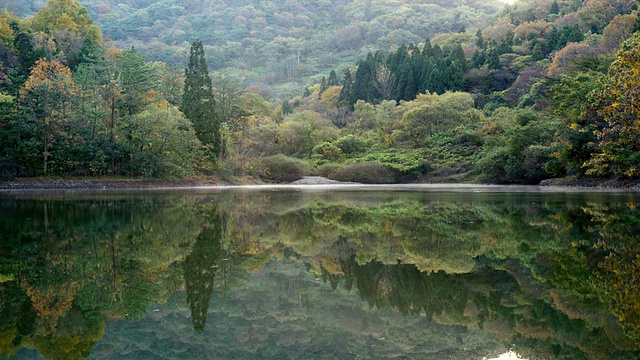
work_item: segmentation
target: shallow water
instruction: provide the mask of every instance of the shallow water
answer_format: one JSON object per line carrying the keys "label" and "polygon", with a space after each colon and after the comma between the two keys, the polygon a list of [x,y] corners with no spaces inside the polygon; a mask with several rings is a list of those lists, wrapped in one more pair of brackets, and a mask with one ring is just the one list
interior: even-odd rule
{"label": "shallow water", "polygon": [[611,190],[461,185],[403,185],[399,186],[310,185],[298,186],[193,188],[189,189],[94,191],[16,191],[0,193],[0,354],[5,358],[183,359],[188,358],[367,358],[489,359],[510,351],[529,359],[582,358],[638,358],[640,341],[640,315],[638,309],[640,234],[640,193]]}

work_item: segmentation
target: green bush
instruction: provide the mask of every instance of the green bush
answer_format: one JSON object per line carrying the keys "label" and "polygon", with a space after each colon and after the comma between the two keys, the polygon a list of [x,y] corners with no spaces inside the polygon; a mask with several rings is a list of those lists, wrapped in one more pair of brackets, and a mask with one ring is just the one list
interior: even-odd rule
{"label": "green bush", "polygon": [[343,155],[341,149],[329,142],[324,142],[314,147],[312,151],[313,157],[325,160],[336,161],[342,158]]}
{"label": "green bush", "polygon": [[331,172],[342,167],[342,165],[334,163],[325,163],[317,167],[317,171],[320,176],[327,177],[329,176]]}
{"label": "green bush", "polygon": [[375,184],[394,183],[395,179],[393,171],[388,168],[387,167],[376,162],[366,162],[364,163],[360,163],[348,165],[334,170],[329,173],[328,177],[335,180],[349,182],[356,182],[368,184]]}
{"label": "green bush", "polygon": [[345,155],[357,154],[361,153],[367,150],[367,142],[359,136],[353,135],[347,135],[335,141],[335,145],[340,149],[342,153],[347,154]]}
{"label": "green bush", "polygon": [[299,159],[286,156],[287,155],[277,154],[279,155],[270,156],[263,159],[262,167],[260,173],[260,178],[267,180],[279,182],[290,182],[301,179],[305,175],[308,165]]}

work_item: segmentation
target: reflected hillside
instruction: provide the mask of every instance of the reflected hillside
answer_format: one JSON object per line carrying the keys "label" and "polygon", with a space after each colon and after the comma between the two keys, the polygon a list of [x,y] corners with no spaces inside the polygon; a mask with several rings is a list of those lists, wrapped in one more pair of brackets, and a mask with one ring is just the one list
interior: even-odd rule
{"label": "reflected hillside", "polygon": [[[185,332],[174,338],[193,342],[225,327],[241,331],[231,344],[229,339],[211,340],[208,346],[223,351],[210,356],[244,356],[291,351],[299,353],[349,337],[355,330],[341,321],[329,322],[309,311],[311,303],[338,313],[354,305],[352,296],[360,297],[364,320],[395,312],[420,320],[420,328],[439,326],[456,332],[462,344],[475,343],[476,350],[497,343],[530,358],[633,358],[639,355],[640,326],[637,301],[640,219],[636,208],[640,203],[636,195],[586,194],[497,194],[432,192],[230,191],[216,194],[77,195],[40,198],[5,196],[0,201],[0,355],[24,359],[26,349],[34,349],[46,359],[88,359],[97,348],[104,358],[116,357],[126,333],[107,324],[146,324],[167,311],[178,319],[188,319],[188,327],[167,328],[167,321],[153,331]],[[375,344],[389,358],[409,351],[420,340],[400,331]],[[254,325],[274,332],[263,340],[272,348],[259,350],[260,341],[243,329]],[[286,338],[295,327],[298,337],[315,339],[293,349]],[[439,344],[445,352],[457,347],[447,341]],[[348,348],[367,347],[353,339]],[[407,348],[390,350],[412,338]],[[245,348],[255,341],[253,351]],[[470,357],[487,355],[481,351]],[[269,336],[279,339],[274,345]]]}

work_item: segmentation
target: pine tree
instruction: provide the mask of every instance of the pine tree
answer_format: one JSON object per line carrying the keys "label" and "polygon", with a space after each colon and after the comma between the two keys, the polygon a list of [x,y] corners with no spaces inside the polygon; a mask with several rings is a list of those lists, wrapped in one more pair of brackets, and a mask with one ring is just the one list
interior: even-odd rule
{"label": "pine tree", "polygon": [[459,45],[454,46],[448,58],[452,62],[457,62],[458,65],[461,69],[463,73],[467,71],[467,63],[465,55],[461,45],[457,44]]}
{"label": "pine tree", "polygon": [[548,33],[545,37],[546,42],[548,51],[549,53],[558,49],[557,47],[558,41],[560,35],[558,29],[554,26]]}
{"label": "pine tree", "polygon": [[485,45],[481,30],[478,30],[476,34],[477,37],[476,44],[480,49],[484,49]]}
{"label": "pine tree", "polygon": [[461,65],[457,61],[453,61],[446,69],[446,90],[455,91],[462,91],[464,88],[464,78],[463,76],[464,72]]}
{"label": "pine tree", "polygon": [[555,15],[559,14],[559,6],[557,0],[554,0],[550,9],[550,14],[554,14]]}
{"label": "pine tree", "polygon": [[339,97],[338,102],[340,106],[347,107],[347,106],[351,108],[354,102],[352,102],[352,89],[353,83],[351,73],[348,68],[345,72],[343,80],[343,86],[340,93]]}
{"label": "pine tree", "polygon": [[532,59],[535,61],[539,61],[544,59],[544,55],[542,52],[542,48],[539,42],[536,42],[532,50]]}
{"label": "pine tree", "polygon": [[325,77],[323,75],[321,82],[319,91],[318,95],[318,99],[320,99],[322,94],[325,92],[328,87],[328,85]]}
{"label": "pine tree", "polygon": [[200,40],[195,40],[191,47],[189,63],[185,71],[185,81],[183,98],[180,110],[184,113],[185,117],[191,121],[197,136],[204,145],[208,147],[214,160],[215,160],[220,153],[221,149],[220,124],[216,115],[214,95],[202,43]]}
{"label": "pine tree", "polygon": [[285,115],[293,113],[293,109],[289,101],[288,100],[284,100],[282,106],[282,111],[283,115]]}
{"label": "pine tree", "polygon": [[32,66],[34,65],[38,58],[34,51],[32,40],[30,35],[24,32],[19,32],[16,36],[14,40],[14,46],[17,51],[18,59],[20,63],[21,67],[21,73],[24,75],[28,75]]}
{"label": "pine tree", "polygon": [[497,70],[501,68],[498,50],[494,47],[492,46],[487,48],[487,57],[486,62],[488,66],[488,68],[493,70]]}
{"label": "pine tree", "polygon": [[99,59],[104,53],[104,49],[91,38],[87,36],[84,40],[78,56],[78,64],[86,63],[93,64],[97,63]]}
{"label": "pine tree", "polygon": [[335,86],[339,85],[336,72],[334,70],[330,70],[332,71],[330,72],[327,84],[329,86]]}
{"label": "pine tree", "polygon": [[406,85],[404,91],[404,100],[408,100],[407,101],[415,99],[416,95],[418,91],[418,87],[413,70],[410,70],[408,74],[407,75],[407,80]]}
{"label": "pine tree", "polygon": [[432,48],[431,44],[430,39],[426,38],[425,41],[422,52],[423,55],[430,56],[430,53]]}
{"label": "pine tree", "polygon": [[122,86],[122,100],[119,106],[121,111],[125,114],[131,116],[143,111],[149,102],[145,95],[153,87],[153,73],[150,66],[146,62],[145,56],[133,47],[123,52],[118,61],[118,66],[120,70],[120,79]]}
{"label": "pine tree", "polygon": [[485,64],[486,60],[486,53],[484,50],[480,50],[476,49],[472,56],[471,61],[471,67],[474,68],[478,68]]}
{"label": "pine tree", "polygon": [[352,89],[352,97],[351,101],[352,105],[358,100],[363,100],[371,103],[370,94],[370,90],[373,86],[372,81],[372,74],[371,67],[370,63],[372,62],[373,58],[371,54],[369,54],[366,59],[361,61],[356,71],[354,83]]}

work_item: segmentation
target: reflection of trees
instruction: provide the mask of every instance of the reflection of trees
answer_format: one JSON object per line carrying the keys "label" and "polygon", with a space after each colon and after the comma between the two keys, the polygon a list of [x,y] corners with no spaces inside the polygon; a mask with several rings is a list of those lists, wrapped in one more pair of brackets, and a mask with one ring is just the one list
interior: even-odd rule
{"label": "reflection of trees", "polygon": [[0,232],[4,240],[0,243],[0,356],[9,354],[27,345],[36,348],[46,358],[65,359],[86,358],[103,332],[106,319],[123,317],[137,319],[144,315],[149,302],[162,302],[169,292],[161,284],[172,282],[162,275],[162,271],[183,258],[184,249],[195,237],[197,217],[192,204],[187,207],[183,199],[159,198],[119,198],[107,199],[98,197],[89,199],[0,202],[0,211],[8,216],[0,216]]}
{"label": "reflection of trees", "polygon": [[355,264],[354,269],[355,282],[361,296],[371,305],[379,308],[390,307],[396,308],[405,314],[411,313],[415,314],[424,313],[427,317],[432,318],[434,314],[441,314],[445,312],[458,314],[462,315],[468,299],[468,290],[464,287],[459,278],[441,272],[429,274],[422,273],[413,265],[402,264],[394,265],[384,265],[376,260],[361,266]]}
{"label": "reflection of trees", "polygon": [[607,256],[602,258],[599,264],[601,271],[596,281],[601,281],[602,286],[601,293],[605,299],[609,301],[612,310],[617,317],[628,335],[640,344],[640,214],[635,203],[628,203],[624,208],[613,211],[609,207],[584,209],[595,218],[595,222],[602,225],[600,233],[601,237],[595,247],[607,251]]}
{"label": "reflection of trees", "polygon": [[[149,303],[164,303],[170,291],[185,288],[195,330],[203,331],[212,293],[234,287],[243,271],[258,271],[272,259],[285,257],[290,264],[304,263],[316,277],[322,277],[331,287],[356,291],[374,308],[393,308],[407,315],[424,314],[437,322],[493,332],[506,343],[516,343],[526,353],[526,348],[549,349],[548,354],[570,357],[637,348],[639,319],[637,294],[640,221],[634,204],[575,201],[528,201],[475,197],[473,201],[450,201],[437,195],[395,194],[382,196],[286,194],[270,193],[220,195],[213,206],[208,197],[92,199],[88,200],[16,202],[0,211],[11,215],[0,219],[0,354],[8,354],[30,343],[45,354],[86,353],[100,336],[107,317],[142,318]],[[607,311],[610,307],[635,343],[627,339]],[[68,337],[82,338],[74,350],[63,346]],[[17,220],[31,217],[31,222]]]}
{"label": "reflection of trees", "polygon": [[198,331],[203,331],[205,327],[208,309],[214,286],[214,281],[222,258],[223,250],[221,245],[222,233],[222,220],[215,209],[209,216],[208,222],[204,224],[201,232],[198,236],[190,254],[186,258],[183,264],[186,289],[187,293],[187,301],[191,310],[193,326]]}

